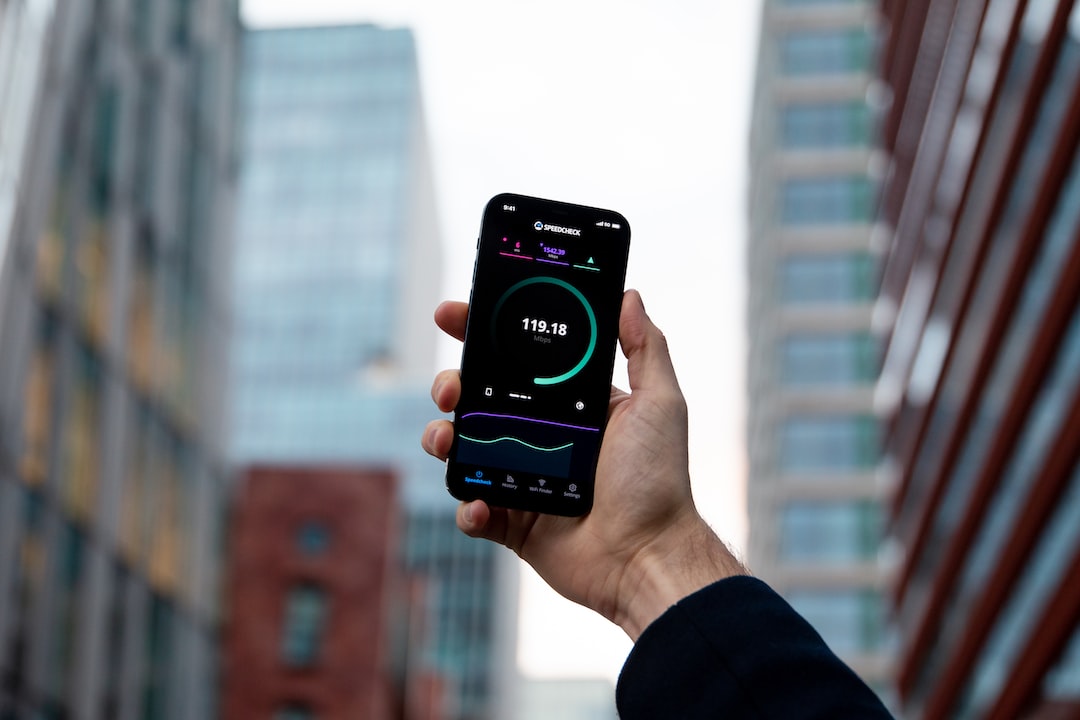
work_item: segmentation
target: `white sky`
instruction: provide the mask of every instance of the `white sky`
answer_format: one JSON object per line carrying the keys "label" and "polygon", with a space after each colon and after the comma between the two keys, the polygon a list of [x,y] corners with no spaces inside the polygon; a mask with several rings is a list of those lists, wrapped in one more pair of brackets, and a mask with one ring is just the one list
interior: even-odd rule
{"label": "white sky", "polygon": [[[243,0],[245,20],[252,26],[360,22],[411,27],[416,34],[445,254],[444,295],[467,300],[480,210],[492,195],[509,191],[622,211],[633,229],[627,285],[640,289],[649,313],[666,334],[690,410],[692,475],[698,507],[720,535],[740,550],[745,544],[744,370],[746,347],[744,323],[747,145],[753,70],[756,54],[760,0],[457,0]],[[522,579],[519,663],[525,675],[543,677],[592,676],[615,678],[631,645],[622,632],[596,615],[561,599],[527,569]],[[440,367],[456,366],[460,349],[446,342],[440,351]],[[625,386],[625,369],[616,365],[616,383]]]}

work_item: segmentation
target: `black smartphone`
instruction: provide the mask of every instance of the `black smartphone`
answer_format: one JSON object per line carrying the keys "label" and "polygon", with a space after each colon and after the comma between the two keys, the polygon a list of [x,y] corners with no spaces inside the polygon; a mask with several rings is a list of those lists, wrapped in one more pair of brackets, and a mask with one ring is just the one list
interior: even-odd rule
{"label": "black smartphone", "polygon": [[513,194],[500,194],[487,203],[482,219],[461,366],[462,395],[455,411],[453,443],[447,461],[446,485],[451,495],[462,500],[483,499],[491,505],[568,516],[581,516],[592,508],[595,471],[606,422],[631,231],[625,218],[617,212]]}

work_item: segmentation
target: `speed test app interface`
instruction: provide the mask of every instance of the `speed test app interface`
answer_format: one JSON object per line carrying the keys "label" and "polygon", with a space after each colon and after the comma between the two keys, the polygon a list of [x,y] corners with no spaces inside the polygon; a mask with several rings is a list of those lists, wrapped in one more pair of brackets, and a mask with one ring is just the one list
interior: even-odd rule
{"label": "speed test app interface", "polygon": [[448,471],[447,483],[455,497],[482,497],[496,504],[576,516],[591,508],[593,476],[607,413],[629,241],[629,226],[619,213],[504,194],[493,199],[484,213],[462,367],[462,395],[456,411],[455,440]]}

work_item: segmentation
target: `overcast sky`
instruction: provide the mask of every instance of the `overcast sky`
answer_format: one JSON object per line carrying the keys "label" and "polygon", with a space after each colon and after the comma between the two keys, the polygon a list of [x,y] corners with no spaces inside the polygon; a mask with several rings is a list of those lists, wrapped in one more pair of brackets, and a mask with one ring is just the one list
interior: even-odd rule
{"label": "overcast sky", "polygon": [[[445,256],[444,291],[447,298],[467,299],[480,212],[490,196],[509,191],[619,210],[628,218],[633,232],[627,285],[641,290],[648,312],[666,334],[690,411],[692,474],[697,505],[721,535],[740,550],[745,542],[744,370],[746,346],[744,325],[747,141],[760,0],[553,0],[533,1],[489,0],[243,0],[245,20],[252,26],[357,22],[411,27],[416,33]],[[552,677],[598,675],[615,678],[630,646],[623,633],[598,617],[559,598],[529,572],[523,580],[520,663],[525,674]],[[456,366],[460,349],[446,342],[440,353],[440,367]],[[625,386],[625,369],[616,365],[616,383]]]}

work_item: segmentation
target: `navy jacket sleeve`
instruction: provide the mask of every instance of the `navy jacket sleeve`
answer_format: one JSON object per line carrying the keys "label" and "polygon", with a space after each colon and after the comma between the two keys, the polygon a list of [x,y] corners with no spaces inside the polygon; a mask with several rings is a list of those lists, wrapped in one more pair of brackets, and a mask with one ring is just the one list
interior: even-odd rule
{"label": "navy jacket sleeve", "polygon": [[617,688],[617,704],[621,720],[773,719],[784,720],[855,718],[873,720],[891,717],[874,693],[832,653],[814,629],[765,583],[750,577],[734,577],[720,581],[683,599],[650,625],[639,638],[623,668]]}

